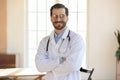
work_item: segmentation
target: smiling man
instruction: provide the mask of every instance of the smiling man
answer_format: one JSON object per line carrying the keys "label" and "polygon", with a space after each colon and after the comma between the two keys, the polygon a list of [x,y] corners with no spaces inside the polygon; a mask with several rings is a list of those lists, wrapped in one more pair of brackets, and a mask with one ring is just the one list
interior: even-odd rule
{"label": "smiling man", "polygon": [[40,43],[38,48],[37,53],[35,57],[35,61],[37,69],[41,72],[47,72],[47,74],[41,79],[46,80],[81,80],[80,72],[79,69],[80,69],[82,64],[85,51],[85,46],[82,37],[78,34],[69,29],[68,28],[66,25],[68,21],[68,17],[69,13],[68,8],[63,5],[63,4],[58,3],[54,5],[53,5],[50,10],[51,21],[53,25],[54,29],[51,34],[43,38]]}

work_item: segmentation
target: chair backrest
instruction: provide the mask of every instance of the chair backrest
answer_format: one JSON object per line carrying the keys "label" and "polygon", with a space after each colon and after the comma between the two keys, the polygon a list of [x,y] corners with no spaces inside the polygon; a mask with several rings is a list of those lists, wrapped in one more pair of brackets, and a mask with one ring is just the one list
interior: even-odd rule
{"label": "chair backrest", "polygon": [[81,66],[80,71],[85,73],[89,73],[89,76],[87,80],[92,80],[91,76],[92,76],[94,69],[95,68],[87,69],[82,67]]}

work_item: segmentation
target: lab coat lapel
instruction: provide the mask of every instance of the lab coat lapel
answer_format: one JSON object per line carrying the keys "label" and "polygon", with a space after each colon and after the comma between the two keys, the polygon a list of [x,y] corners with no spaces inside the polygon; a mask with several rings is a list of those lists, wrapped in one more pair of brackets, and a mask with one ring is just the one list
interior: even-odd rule
{"label": "lab coat lapel", "polygon": [[64,39],[66,39],[68,35],[69,31],[69,29],[67,27],[62,37]]}
{"label": "lab coat lapel", "polygon": [[54,37],[54,31],[52,31],[50,35],[50,40],[51,44],[55,46],[56,44]]}
{"label": "lab coat lapel", "polygon": [[[59,45],[59,51],[58,49],[59,54],[64,55],[64,57],[67,53],[66,52],[69,46],[67,45],[69,45],[68,36],[67,38],[69,31],[69,29],[67,28],[64,33],[62,37],[59,41],[60,41],[58,45]],[[69,36],[70,36],[70,35],[69,34]]]}
{"label": "lab coat lapel", "polygon": [[[58,42],[58,43],[55,42],[54,35],[54,31],[52,31],[52,33],[50,35],[50,43],[49,44],[52,51],[55,51],[53,52],[58,53],[59,43],[58,45],[59,41]],[[53,49],[54,50],[52,50],[52,49]]]}

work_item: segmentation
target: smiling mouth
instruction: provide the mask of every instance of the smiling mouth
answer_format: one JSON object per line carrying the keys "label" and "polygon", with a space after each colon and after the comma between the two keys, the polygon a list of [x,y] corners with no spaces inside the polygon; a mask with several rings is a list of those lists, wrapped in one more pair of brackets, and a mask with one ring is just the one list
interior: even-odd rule
{"label": "smiling mouth", "polygon": [[63,24],[61,23],[54,23],[57,24]]}

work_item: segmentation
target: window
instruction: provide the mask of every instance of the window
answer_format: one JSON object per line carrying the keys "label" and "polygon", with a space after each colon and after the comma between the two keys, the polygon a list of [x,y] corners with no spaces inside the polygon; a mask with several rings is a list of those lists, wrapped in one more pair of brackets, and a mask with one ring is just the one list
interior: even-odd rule
{"label": "window", "polygon": [[25,54],[27,58],[25,62],[27,63],[25,63],[27,67],[34,67],[36,66],[32,64],[35,64],[35,60],[34,58],[36,57],[34,57],[36,53],[40,40],[45,36],[49,34],[50,34],[50,33],[53,29],[52,22],[51,24],[50,17],[50,8],[54,3],[58,2],[64,4],[69,8],[69,20],[67,24],[68,27],[73,30],[77,32],[81,35],[83,36],[84,40],[86,40],[86,27],[87,19],[86,21],[87,11],[87,0],[28,0],[27,3],[28,3],[27,6],[28,4],[27,10],[28,8],[27,17],[27,27],[25,29],[26,37],[26,41],[25,45],[26,47],[25,51],[26,50]]}

